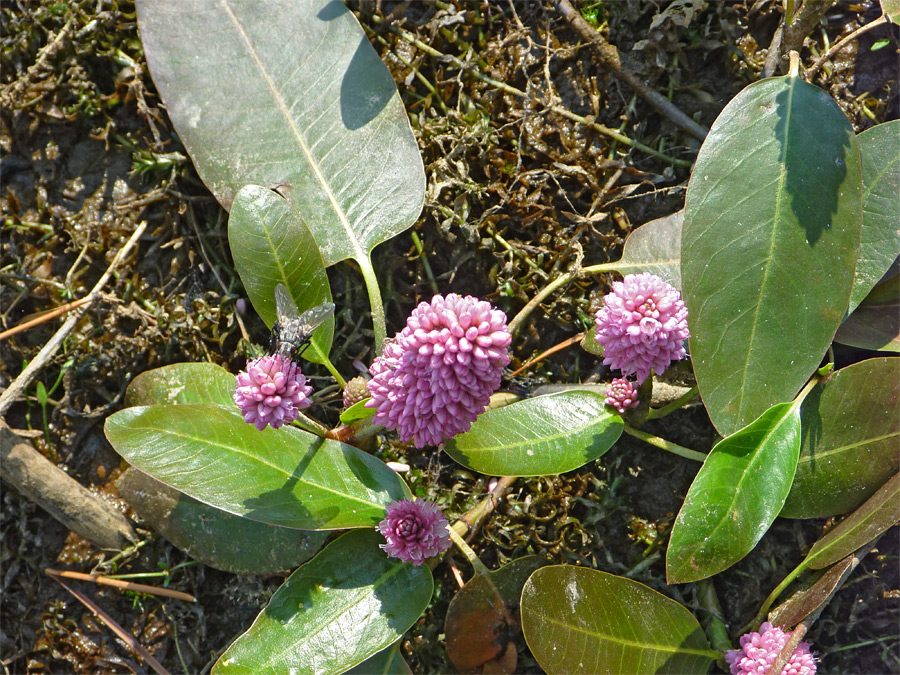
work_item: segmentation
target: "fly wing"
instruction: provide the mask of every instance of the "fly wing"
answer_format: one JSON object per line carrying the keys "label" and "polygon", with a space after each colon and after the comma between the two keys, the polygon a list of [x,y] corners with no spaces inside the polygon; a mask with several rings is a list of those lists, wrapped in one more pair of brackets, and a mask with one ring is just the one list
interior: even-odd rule
{"label": "fly wing", "polygon": [[296,319],[298,316],[298,310],[296,305],[286,288],[283,284],[279,283],[275,288],[275,294],[276,312],[278,319]]}
{"label": "fly wing", "polygon": [[334,303],[327,302],[306,311],[299,317],[300,329],[303,334],[308,335],[325,322],[335,309]]}

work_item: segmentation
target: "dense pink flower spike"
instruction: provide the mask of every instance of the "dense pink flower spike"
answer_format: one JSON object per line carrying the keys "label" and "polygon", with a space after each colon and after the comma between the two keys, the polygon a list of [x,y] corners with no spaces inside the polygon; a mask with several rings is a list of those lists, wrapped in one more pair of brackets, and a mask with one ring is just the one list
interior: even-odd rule
{"label": "dense pink flower spike", "polygon": [[[747,633],[740,638],[741,649],[725,651],[725,660],[730,666],[731,675],[765,675],[792,633],[786,632],[768,622],[764,622],[760,627],[760,632]],[[816,662],[807,642],[800,642],[780,675],[814,675],[817,670]]]}
{"label": "dense pink flower spike", "polygon": [[261,357],[248,362],[246,371],[242,371],[236,378],[236,390],[233,396],[234,403],[241,409],[246,422],[254,424],[261,431],[268,425],[277,428],[298,418],[300,409],[310,406],[309,395],[312,391],[298,365],[277,355]]}
{"label": "dense pink flower spike", "polygon": [[447,520],[438,507],[433,503],[422,500],[393,501],[388,505],[386,518],[376,528],[386,538],[386,544],[379,545],[388,555],[419,566],[428,558],[433,557],[447,550],[451,544]]}
{"label": "dense pink flower spike", "polygon": [[627,408],[635,408],[639,405],[639,401],[637,397],[637,388],[634,383],[624,378],[615,378],[608,387],[605,403],[610,406],[616,409],[620,414],[624,414]]}
{"label": "dense pink flower spike", "polygon": [[605,306],[596,313],[597,339],[604,347],[604,363],[622,371],[623,375],[637,374],[638,385],[650,375],[651,369],[658,374],[663,373],[672,361],[685,357],[684,340],[688,339],[687,311],[678,291],[660,278],[650,273],[627,275],[623,281],[614,283],[613,292],[605,296]]}
{"label": "dense pink flower spike", "polygon": [[372,376],[367,385],[372,398],[365,406],[378,409],[372,422],[397,431],[404,442],[414,441],[417,448],[438,444],[468,429],[479,414],[485,410],[491,395],[500,384],[502,368],[509,363],[508,349],[511,339],[503,312],[471,296],[464,297],[451,293],[445,297],[436,294],[430,303],[422,302],[411,314],[404,329],[385,344],[382,355],[376,359],[370,369]]}

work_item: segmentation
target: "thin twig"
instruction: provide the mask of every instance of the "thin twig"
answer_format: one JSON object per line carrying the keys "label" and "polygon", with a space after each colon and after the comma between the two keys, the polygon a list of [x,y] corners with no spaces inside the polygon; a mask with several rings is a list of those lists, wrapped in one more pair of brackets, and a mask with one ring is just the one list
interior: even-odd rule
{"label": "thin twig", "polygon": [[805,74],[807,81],[810,81],[825,62],[831,58],[848,44],[870,30],[880,25],[887,23],[888,19],[884,14],[881,17],[855,30],[837,42],[807,70]]}
{"label": "thin twig", "polygon": [[557,9],[582,38],[594,46],[603,66],[609,69],[617,78],[625,83],[659,112],[679,127],[701,141],[705,139],[709,130],[697,123],[664,97],[649,87],[627,68],[623,65],[621,56],[617,48],[605,40],[581,15],[568,0],[555,0]]}
{"label": "thin twig", "polygon": [[146,229],[147,223],[143,221],[123,247],[116,255],[105,272],[86,298],[87,302],[75,310],[30,363],[0,396],[0,417],[4,416],[7,411],[14,401],[21,396],[39,372],[56,353],[69,333],[73,330],[84,314],[94,301],[100,297],[101,291],[115,270],[131,250]]}
{"label": "thin twig", "polygon": [[73,571],[46,568],[44,572],[53,577],[61,577],[92,582],[101,585],[105,585],[126,590],[183,600],[190,602],[196,602],[196,598],[189,594],[163,587],[142,584],[95,574],[89,574]]}
{"label": "thin twig", "polygon": [[83,305],[89,301],[90,297],[88,296],[55,308],[42,313],[38,316],[23,322],[7,330],[0,333],[0,341],[30,329],[35,326],[42,324]]}
{"label": "thin twig", "polygon": [[159,675],[171,675],[146,649],[135,637],[128,632],[87,596],[64,583],[58,576],[51,575],[48,570],[49,575],[84,605],[115,633],[119,638],[125,642],[134,653],[138,655]]}
{"label": "thin twig", "polygon": [[509,377],[512,378],[555,353],[580,342],[585,337],[585,333],[582,332],[546,350],[516,370],[510,373]]}

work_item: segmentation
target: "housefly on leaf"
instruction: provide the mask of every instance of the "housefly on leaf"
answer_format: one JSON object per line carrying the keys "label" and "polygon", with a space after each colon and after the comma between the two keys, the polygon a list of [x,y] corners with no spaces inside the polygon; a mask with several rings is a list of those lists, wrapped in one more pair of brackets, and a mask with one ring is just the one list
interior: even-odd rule
{"label": "housefly on leaf", "polygon": [[270,353],[296,362],[302,353],[310,345],[312,333],[323,324],[334,311],[335,305],[330,302],[323,303],[298,315],[298,309],[284,285],[279,283],[275,289],[275,298],[277,319],[272,328],[270,344]]}

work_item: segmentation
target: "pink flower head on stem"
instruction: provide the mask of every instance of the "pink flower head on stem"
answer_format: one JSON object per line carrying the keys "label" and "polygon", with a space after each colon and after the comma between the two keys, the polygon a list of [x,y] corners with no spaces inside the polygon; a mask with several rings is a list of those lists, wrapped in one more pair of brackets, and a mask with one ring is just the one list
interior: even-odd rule
{"label": "pink flower head on stem", "polygon": [[376,528],[386,538],[386,543],[379,545],[388,555],[419,566],[428,558],[433,557],[447,550],[451,544],[447,520],[435,503],[422,500],[393,501],[388,505],[386,518]]}
{"label": "pink flower head on stem", "polygon": [[614,283],[612,292],[604,297],[605,305],[596,313],[597,341],[604,346],[604,364],[621,370],[624,375],[636,374],[639,385],[654,371],[658,374],[663,373],[671,362],[685,357],[684,341],[688,338],[687,311],[678,291],[660,278],[650,273],[627,275],[623,281]]}
{"label": "pink flower head on stem", "polygon": [[637,397],[637,388],[634,383],[624,378],[617,378],[612,381],[607,390],[607,395],[605,401],[606,404],[616,409],[620,414],[624,414],[627,408],[635,408],[639,405],[639,401]]}
{"label": "pink flower head on stem", "polygon": [[[725,659],[730,667],[731,675],[765,675],[790,637],[792,632],[786,632],[766,621],[760,627],[760,632],[750,632],[740,638],[741,649],[725,651]],[[780,675],[814,675],[817,670],[816,660],[810,651],[808,643],[800,641]]]}
{"label": "pink flower head on stem", "polygon": [[239,374],[236,379],[236,390],[233,396],[234,403],[240,408],[246,422],[254,424],[261,431],[268,425],[277,428],[298,418],[300,409],[310,406],[309,395],[312,391],[298,365],[277,355],[259,357],[247,363],[247,369]]}
{"label": "pink flower head on stem", "polygon": [[385,345],[381,356],[376,359],[369,370],[373,377],[366,383],[372,399],[365,406],[378,409],[372,421],[389,429],[396,429],[404,443],[413,440],[417,448],[439,443],[469,429],[478,415],[485,410],[491,395],[499,386],[503,367],[509,363],[508,349],[511,339],[503,312],[471,296],[452,294],[445,296],[437,295],[429,302],[422,302],[411,314],[404,329]]}

